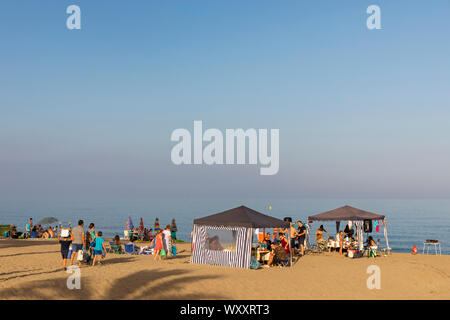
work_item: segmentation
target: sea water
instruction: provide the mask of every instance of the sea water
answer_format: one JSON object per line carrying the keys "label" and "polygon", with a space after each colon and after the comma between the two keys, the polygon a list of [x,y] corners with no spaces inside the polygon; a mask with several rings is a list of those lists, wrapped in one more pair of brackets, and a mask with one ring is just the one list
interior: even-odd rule
{"label": "sea water", "polygon": [[[164,227],[175,218],[178,229],[177,238],[189,242],[194,219],[244,205],[261,212],[279,218],[290,217],[295,221],[300,220],[306,223],[308,216],[316,214],[345,205],[349,205],[386,216],[389,244],[394,252],[411,252],[413,246],[416,245],[420,254],[423,248],[423,242],[427,239],[435,239],[440,241],[443,254],[450,254],[450,199],[367,199],[277,198],[273,199],[261,198],[206,198],[165,198],[125,201],[116,200],[112,201],[32,201],[24,202],[6,201],[0,202],[0,224],[13,224],[17,226],[18,230],[23,232],[28,219],[32,217],[35,225],[42,217],[53,216],[57,218],[66,226],[70,223],[75,227],[79,219],[84,219],[85,226],[94,221],[97,231],[102,231],[105,237],[112,237],[117,234],[122,237],[129,215],[132,219],[135,227],[139,227],[139,221],[142,216],[145,228],[154,228],[155,217],[159,217],[159,226]],[[313,233],[322,223],[332,238],[336,233],[336,222],[315,222],[312,226]],[[378,234],[373,227],[372,237],[376,240],[380,239],[381,247],[385,247],[383,228],[381,224]],[[341,230],[345,227],[345,223],[341,223]],[[314,241],[313,234],[310,241]]]}

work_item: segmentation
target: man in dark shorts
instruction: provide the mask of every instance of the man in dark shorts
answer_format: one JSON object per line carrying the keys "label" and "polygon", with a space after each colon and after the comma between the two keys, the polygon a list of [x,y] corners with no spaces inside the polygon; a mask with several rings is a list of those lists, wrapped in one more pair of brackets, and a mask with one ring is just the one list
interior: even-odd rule
{"label": "man in dark shorts", "polygon": [[67,258],[69,250],[70,245],[72,242],[72,237],[65,237],[61,239],[60,240],[60,235],[58,232],[58,241],[61,245],[61,251],[62,259],[63,259],[62,263],[64,270],[67,270],[66,266]]}
{"label": "man in dark shorts", "polygon": [[301,256],[305,255],[304,254],[304,245],[306,232],[306,228],[301,221],[297,221],[298,226],[297,235],[297,239],[299,243],[300,253]]}
{"label": "man in dark shorts", "polygon": [[[76,254],[77,256],[78,252],[78,251],[82,250],[85,242],[84,224],[83,220],[79,220],[78,225],[78,226],[73,229],[72,232],[72,248],[71,263],[73,266],[73,261]],[[77,265],[81,266],[81,262],[79,260]]]}

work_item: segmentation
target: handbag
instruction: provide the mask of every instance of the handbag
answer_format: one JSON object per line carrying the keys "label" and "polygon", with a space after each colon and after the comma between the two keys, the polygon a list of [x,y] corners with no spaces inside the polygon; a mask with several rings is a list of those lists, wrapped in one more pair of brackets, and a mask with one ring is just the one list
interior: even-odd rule
{"label": "handbag", "polygon": [[79,261],[83,261],[84,257],[83,252],[83,250],[79,250],[78,252],[77,259]]}
{"label": "handbag", "polygon": [[166,256],[166,252],[165,249],[161,249],[160,255],[163,257],[164,256]]}

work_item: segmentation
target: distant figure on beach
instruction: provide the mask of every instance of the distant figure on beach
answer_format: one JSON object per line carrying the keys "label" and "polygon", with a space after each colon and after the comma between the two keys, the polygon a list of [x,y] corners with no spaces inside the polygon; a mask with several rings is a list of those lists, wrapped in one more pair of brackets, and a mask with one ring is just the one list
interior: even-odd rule
{"label": "distant figure on beach", "polygon": [[26,230],[25,234],[25,238],[29,238],[31,236],[31,232],[33,227],[33,220],[30,216],[29,222],[26,225],[25,231]]}
{"label": "distant figure on beach", "polygon": [[344,230],[344,237],[352,237],[354,233],[354,229],[347,224]]}
{"label": "distant figure on beach", "polygon": [[[83,220],[79,220],[78,222],[78,226],[72,229],[72,248],[71,263],[73,266],[73,261],[75,256],[78,252],[79,251],[83,249],[85,241],[84,226],[83,228],[84,224]],[[77,265],[81,266],[81,262],[79,260]]]}
{"label": "distant figure on beach", "polygon": [[344,238],[344,236],[343,231],[339,231],[339,235],[338,233],[336,241],[337,239],[339,242],[339,254],[342,255],[343,255]]}
{"label": "distant figure on beach", "polygon": [[224,250],[224,249],[220,243],[219,241],[219,237],[216,235],[209,239],[209,250],[213,250],[220,251]]}
{"label": "distant figure on beach", "polygon": [[287,254],[291,253],[290,252],[290,247],[287,239],[286,238],[285,234],[284,233],[280,233],[279,236],[280,243],[282,247],[283,247]]}
{"label": "distant figure on beach", "polygon": [[367,240],[367,247],[371,247],[375,249],[377,248],[377,245],[372,236],[369,236]]}
{"label": "distant figure on beach", "polygon": [[163,240],[164,248],[166,252],[167,255],[171,254],[171,243],[172,239],[171,236],[170,225],[167,225],[163,232],[162,231],[163,236]]}
{"label": "distant figure on beach", "polygon": [[272,246],[271,248],[272,243],[270,239],[265,239],[263,242],[264,246],[263,247],[269,251],[272,251]]}
{"label": "distant figure on beach", "polygon": [[300,254],[302,257],[304,254],[304,245],[306,232],[306,228],[303,224],[302,221],[297,221],[298,228],[297,233],[297,239],[299,244]]}
{"label": "distant figure on beach", "polygon": [[150,228],[148,232],[148,235],[149,241],[152,241],[154,237],[152,233],[153,231],[154,230]]}
{"label": "distant figure on beach", "polygon": [[295,251],[296,245],[296,240],[295,242],[297,231],[295,227],[293,222],[290,222],[290,226],[289,230],[290,234],[290,248]]}
{"label": "distant figure on beach", "polygon": [[90,223],[88,229],[89,234],[90,232],[91,239],[95,239],[96,236],[95,225],[94,223]]}
{"label": "distant figure on beach", "polygon": [[278,239],[275,239],[272,245],[272,251],[269,258],[267,266],[273,266],[282,261],[280,260],[288,259],[289,256],[281,245]]}
{"label": "distant figure on beach", "polygon": [[103,251],[107,252],[104,244],[104,240],[102,237],[102,233],[103,232],[99,231],[94,240],[95,244],[94,251],[94,257],[93,261],[92,266],[95,266],[96,261],[98,260],[100,265],[103,257]]}
{"label": "distant figure on beach", "polygon": [[323,237],[323,233],[325,232],[327,236],[328,240],[330,238],[327,232],[324,228],[322,224],[317,230],[316,233],[316,241],[318,248],[322,250],[326,250],[327,248],[327,242]]}
{"label": "distant figure on beach", "polygon": [[57,240],[61,245],[62,264],[65,271],[66,270],[67,270],[66,266],[68,253],[69,251],[70,244],[72,243],[72,235],[67,236],[69,237],[64,237],[61,239],[60,240],[60,235],[58,234]]}
{"label": "distant figure on beach", "polygon": [[154,260],[161,260],[160,254],[163,247],[162,231],[160,230],[158,230],[155,236],[154,240],[155,244],[154,251]]}

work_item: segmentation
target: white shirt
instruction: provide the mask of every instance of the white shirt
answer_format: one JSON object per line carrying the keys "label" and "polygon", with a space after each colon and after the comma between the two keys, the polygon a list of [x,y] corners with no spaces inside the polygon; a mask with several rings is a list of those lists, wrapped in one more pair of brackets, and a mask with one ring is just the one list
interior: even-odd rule
{"label": "white shirt", "polygon": [[170,230],[165,230],[163,231],[164,239],[165,241],[169,241],[171,234]]}

